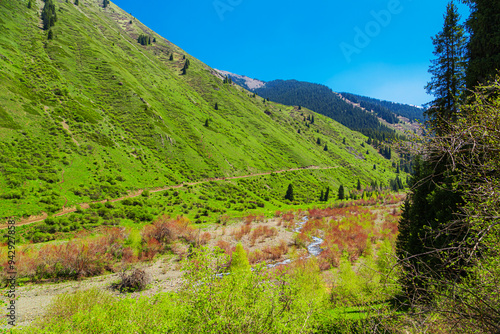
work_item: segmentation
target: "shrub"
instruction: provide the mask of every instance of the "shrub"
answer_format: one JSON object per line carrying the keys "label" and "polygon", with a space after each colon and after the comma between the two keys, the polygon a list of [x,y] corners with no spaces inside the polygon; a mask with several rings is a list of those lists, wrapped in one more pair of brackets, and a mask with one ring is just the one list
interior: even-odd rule
{"label": "shrub", "polygon": [[120,282],[113,285],[112,287],[122,292],[128,292],[141,291],[146,287],[149,282],[149,275],[142,269],[134,269],[131,273],[127,273],[124,271],[120,272],[119,277],[120,275]]}

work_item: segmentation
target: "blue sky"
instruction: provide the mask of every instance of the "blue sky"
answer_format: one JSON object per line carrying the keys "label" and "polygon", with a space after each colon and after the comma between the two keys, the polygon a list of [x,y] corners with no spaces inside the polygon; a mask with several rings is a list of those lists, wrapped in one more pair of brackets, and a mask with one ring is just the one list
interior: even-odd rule
{"label": "blue sky", "polygon": [[[354,1],[314,0],[303,1],[285,0],[188,0],[181,1],[162,0],[114,0],[115,4],[131,14],[159,34],[210,66],[266,81],[277,79],[294,79],[324,84],[336,91],[344,91],[397,102],[420,105],[432,99],[423,88],[430,78],[427,71],[432,57],[433,46],[430,38],[442,29],[447,1],[435,0],[358,0]],[[460,12],[465,20],[469,12],[466,6],[459,4]]]}

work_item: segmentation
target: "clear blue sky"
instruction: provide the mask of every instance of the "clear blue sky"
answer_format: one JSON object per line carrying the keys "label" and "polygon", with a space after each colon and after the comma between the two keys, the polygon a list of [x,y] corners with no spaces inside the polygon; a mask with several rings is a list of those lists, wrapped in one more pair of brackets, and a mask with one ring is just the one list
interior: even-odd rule
{"label": "clear blue sky", "polygon": [[[353,1],[317,0],[300,1],[286,0],[115,0],[115,4],[130,13],[146,25],[190,54],[212,67],[267,81],[278,79],[294,79],[324,84],[336,91],[344,91],[397,102],[420,105],[432,99],[423,88],[430,78],[428,71],[433,49],[431,38],[442,29],[447,1],[435,0],[360,0]],[[463,19],[467,18],[469,12],[466,6],[458,4]]]}

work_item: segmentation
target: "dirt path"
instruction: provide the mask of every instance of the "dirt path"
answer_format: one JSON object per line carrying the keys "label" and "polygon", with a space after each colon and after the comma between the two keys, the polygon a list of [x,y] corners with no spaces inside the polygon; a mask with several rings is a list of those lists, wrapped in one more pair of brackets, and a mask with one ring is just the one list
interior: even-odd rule
{"label": "dirt path", "polygon": [[[155,188],[148,190],[152,193],[155,193],[172,189],[177,189],[187,185],[192,186],[214,181],[224,181],[260,176],[270,175],[276,172],[276,174],[286,172],[304,170],[322,170],[338,168],[338,166],[334,167],[328,167],[309,166],[305,167],[302,167],[261,173],[238,176],[218,178],[210,178],[202,181],[183,183],[176,185]],[[119,198],[108,200],[97,201],[89,203],[82,203],[78,205],[83,209],[87,209],[90,208],[90,204],[111,202],[112,203],[120,201],[129,198],[134,198],[139,196],[147,189],[140,189],[140,190],[133,192]],[[18,221],[16,225],[21,226],[43,221],[48,217],[48,213],[42,212],[42,214],[37,216],[31,216],[25,219]],[[71,213],[76,212],[77,210],[76,206],[66,208],[67,198],[62,210],[52,215],[55,217],[59,217]],[[8,228],[5,223],[0,225],[0,230]],[[64,170],[63,172],[63,181],[64,183]]]}

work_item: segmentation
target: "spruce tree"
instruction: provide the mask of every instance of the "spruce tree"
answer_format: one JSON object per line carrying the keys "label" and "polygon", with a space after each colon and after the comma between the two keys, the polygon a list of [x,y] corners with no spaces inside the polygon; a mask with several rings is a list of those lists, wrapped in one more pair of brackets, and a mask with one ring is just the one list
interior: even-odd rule
{"label": "spruce tree", "polygon": [[110,1],[108,0],[103,0],[103,8],[105,8],[109,5]]}
{"label": "spruce tree", "polygon": [[75,0],[74,4],[77,6],[79,5],[79,0]]}
{"label": "spruce tree", "polygon": [[174,57],[173,52],[170,56],[169,60],[172,61],[174,60]]}
{"label": "spruce tree", "polygon": [[345,191],[343,185],[340,185],[340,186],[338,190],[338,199],[340,200],[344,200],[345,198]]}
{"label": "spruce tree", "polygon": [[319,200],[322,201],[320,202],[324,201],[324,193],[322,189],[321,191]]}
{"label": "spruce tree", "polygon": [[288,186],[286,193],[284,198],[288,200],[293,201],[294,199],[293,185],[290,183]]}
{"label": "spruce tree", "polygon": [[29,0],[27,7],[29,9],[33,8],[32,7],[32,2],[33,1]]}
{"label": "spruce tree", "polygon": [[204,126],[207,127],[209,127],[209,119],[206,119]]}
{"label": "spruce tree", "polygon": [[321,140],[318,136],[316,143],[319,145],[321,145]]}
{"label": "spruce tree", "polygon": [[360,179],[358,179],[357,184],[357,189],[359,192],[362,188],[361,184]]}
{"label": "spruce tree", "polygon": [[466,23],[467,29],[470,35],[469,41],[467,47],[467,52],[468,62],[466,72],[466,81],[468,89],[472,89],[477,85],[491,80],[500,68],[500,1],[494,0],[462,0],[471,7],[471,14]]}
{"label": "spruce tree", "polygon": [[219,110],[218,104],[216,101],[214,108],[215,110]]}
{"label": "spruce tree", "polygon": [[328,147],[326,143],[323,150],[325,151],[328,151]]}
{"label": "spruce tree", "polygon": [[52,29],[49,29],[47,38],[48,40],[52,40],[54,36],[53,37],[53,33]]}
{"label": "spruce tree", "polygon": [[55,25],[55,23],[57,20],[57,16],[55,6],[52,0],[46,0],[44,6],[42,10],[41,17],[43,24],[43,28],[44,30],[48,30]]}
{"label": "spruce tree", "polygon": [[324,200],[325,202],[328,201],[329,197],[330,189],[329,185],[326,189],[324,196]]}
{"label": "spruce tree", "polygon": [[439,134],[446,130],[448,121],[456,121],[459,110],[459,98],[465,86],[465,65],[466,39],[464,35],[464,31],[459,22],[460,18],[457,7],[452,3],[448,3],[443,30],[431,39],[435,48],[433,53],[437,58],[433,60],[428,72],[433,75],[431,80],[426,86],[427,93],[433,95],[436,99],[429,103],[430,108],[425,112],[433,122]]}

